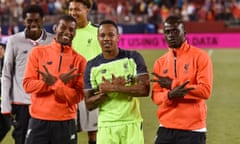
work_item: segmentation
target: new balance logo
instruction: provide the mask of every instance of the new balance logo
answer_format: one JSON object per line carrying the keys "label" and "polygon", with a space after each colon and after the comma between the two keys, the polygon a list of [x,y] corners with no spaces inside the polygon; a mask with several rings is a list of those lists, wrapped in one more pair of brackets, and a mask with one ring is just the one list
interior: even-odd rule
{"label": "new balance logo", "polygon": [[188,73],[189,65],[190,64],[185,64],[184,67],[184,73]]}
{"label": "new balance logo", "polygon": [[26,138],[28,138],[32,130],[33,129],[28,129],[26,134]]}
{"label": "new balance logo", "polygon": [[76,135],[74,134],[72,134],[70,138],[70,140],[72,140],[76,139]]}

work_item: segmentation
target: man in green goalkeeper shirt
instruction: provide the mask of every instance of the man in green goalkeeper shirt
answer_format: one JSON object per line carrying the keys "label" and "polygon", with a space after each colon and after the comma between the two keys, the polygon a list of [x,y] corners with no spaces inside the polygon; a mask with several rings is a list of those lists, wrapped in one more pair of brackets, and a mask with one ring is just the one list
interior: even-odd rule
{"label": "man in green goalkeeper shirt", "polygon": [[143,57],[138,52],[134,51],[123,50],[118,47],[119,34],[117,26],[113,21],[105,20],[100,23],[98,31],[98,39],[102,49],[102,54],[100,54],[96,57],[88,62],[85,72],[84,79],[84,89],[86,106],[90,110],[97,108],[99,108],[98,125],[97,140],[97,144],[144,144],[144,139],[143,135],[142,122],[143,121],[140,110],[140,105],[138,97],[145,97],[149,95],[149,75]]}
{"label": "man in green goalkeeper shirt", "polygon": [[[89,60],[93,58],[97,55],[101,53],[101,49],[97,39],[97,27],[89,21],[88,20],[87,16],[90,11],[93,4],[92,0],[70,0],[68,4],[68,11],[69,15],[73,16],[77,22],[78,26],[76,32],[76,34],[72,42],[73,47],[75,50],[86,58],[86,60]],[[98,109],[95,110],[90,112],[86,109],[85,103],[86,102],[82,101],[79,104],[79,111],[78,120],[77,124],[79,128],[77,129],[80,131],[86,131],[88,132],[89,144],[96,144],[97,119],[98,117]]]}

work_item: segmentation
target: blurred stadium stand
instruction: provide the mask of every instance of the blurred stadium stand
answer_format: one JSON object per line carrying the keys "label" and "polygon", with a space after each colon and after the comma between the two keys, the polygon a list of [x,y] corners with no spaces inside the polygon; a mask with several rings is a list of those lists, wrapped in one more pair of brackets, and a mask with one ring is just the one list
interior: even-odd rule
{"label": "blurred stadium stand", "polygon": [[[161,25],[162,21],[170,14],[176,14],[181,15],[186,23],[188,33],[199,33],[234,32],[240,32],[240,0],[126,0],[93,0],[94,4],[88,18],[94,23],[98,23],[104,19],[111,19],[117,22],[122,30],[122,33],[162,33]],[[23,30],[22,19],[21,15],[24,7],[30,4],[37,4],[43,7],[45,14],[45,21],[44,26],[49,32],[53,32],[52,27],[58,17],[66,12],[67,4],[67,0],[1,0],[0,5],[0,22],[2,29],[2,35],[10,35],[18,31]]]}

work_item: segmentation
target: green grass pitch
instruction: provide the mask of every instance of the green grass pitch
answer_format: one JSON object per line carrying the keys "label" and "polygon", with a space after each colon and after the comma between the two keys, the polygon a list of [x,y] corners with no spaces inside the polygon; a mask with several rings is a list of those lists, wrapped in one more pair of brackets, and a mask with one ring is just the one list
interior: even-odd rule
{"label": "green grass pitch", "polygon": [[[207,144],[240,144],[240,136],[239,132],[240,124],[240,92],[239,94],[240,86],[240,50],[236,49],[213,49],[211,50],[207,50],[211,56],[213,62],[214,70],[214,84],[213,93],[210,99],[207,102],[208,106],[207,129],[208,127],[207,138]],[[156,116],[156,111],[157,107],[152,103],[150,96],[146,98],[141,98],[141,106],[142,114],[144,119],[143,128],[144,128],[145,144],[153,144],[154,139],[158,124]],[[167,50],[141,50],[140,53],[142,53],[144,57],[150,71],[151,71],[154,61]],[[87,144],[87,135],[85,132],[81,132],[78,137],[79,141],[79,144]],[[2,144],[14,144],[10,133],[8,133],[7,137],[3,140]]]}

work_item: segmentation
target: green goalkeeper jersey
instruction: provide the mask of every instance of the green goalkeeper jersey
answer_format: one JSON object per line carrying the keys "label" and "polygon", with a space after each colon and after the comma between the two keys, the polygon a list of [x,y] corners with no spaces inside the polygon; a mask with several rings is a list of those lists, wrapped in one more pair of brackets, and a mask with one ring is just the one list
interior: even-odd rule
{"label": "green goalkeeper jersey", "polygon": [[[137,75],[146,74],[148,73],[143,57],[139,53],[135,51],[129,51],[120,49],[119,54],[115,59],[111,60],[107,60],[103,58],[102,53],[95,58],[88,62],[85,72],[84,81],[85,84],[84,89],[97,89],[98,85],[102,83],[102,76],[111,81],[112,75],[113,73],[117,77],[121,76],[125,78],[125,80],[129,81],[134,79]],[[142,122],[142,117],[140,111],[140,104],[138,98],[123,93],[113,92],[108,94],[108,99],[101,104],[99,108],[98,127],[108,126],[112,126],[121,124],[125,123]]]}
{"label": "green goalkeeper jersey", "polygon": [[76,30],[76,34],[72,42],[72,45],[75,50],[80,54],[85,57],[87,61],[93,58],[99,54],[101,53],[101,48],[97,39],[97,26],[94,25],[89,22],[87,26],[83,28],[78,29]]}

